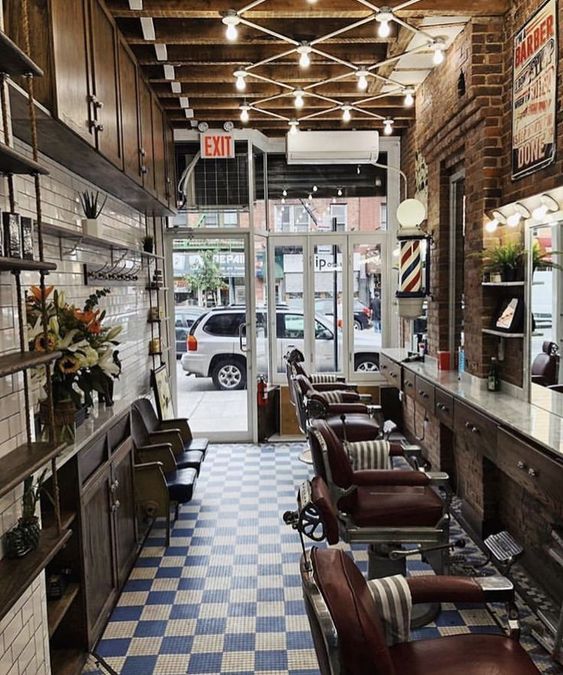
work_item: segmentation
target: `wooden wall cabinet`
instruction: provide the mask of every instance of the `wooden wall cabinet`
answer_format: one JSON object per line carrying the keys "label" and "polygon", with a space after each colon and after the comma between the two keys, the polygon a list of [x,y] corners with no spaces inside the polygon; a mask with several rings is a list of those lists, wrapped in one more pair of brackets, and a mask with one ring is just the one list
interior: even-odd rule
{"label": "wooden wall cabinet", "polygon": [[138,69],[136,61],[125,41],[122,37],[119,42],[118,51],[120,78],[120,95],[124,169],[127,175],[141,185],[143,184],[143,176],[141,172],[140,150],[141,144],[140,136],[139,93]]}

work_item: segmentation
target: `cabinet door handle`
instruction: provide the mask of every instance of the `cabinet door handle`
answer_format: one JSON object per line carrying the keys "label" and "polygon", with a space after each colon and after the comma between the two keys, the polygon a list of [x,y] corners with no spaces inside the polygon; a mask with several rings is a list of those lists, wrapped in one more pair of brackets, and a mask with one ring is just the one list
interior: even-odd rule
{"label": "cabinet door handle", "polygon": [[144,148],[139,148],[139,153],[141,157],[145,157],[146,156],[146,152]]}
{"label": "cabinet door handle", "polygon": [[413,383],[411,382],[407,382],[407,387],[411,388],[413,387]]}
{"label": "cabinet door handle", "polygon": [[117,500],[112,504],[111,509],[112,512],[116,512],[120,507],[120,504],[119,500]]}
{"label": "cabinet door handle", "polygon": [[146,166],[144,165],[142,166],[141,167],[141,174],[145,175],[146,174],[148,173],[148,170]]}
{"label": "cabinet door handle", "polygon": [[471,425],[467,420],[464,425],[466,429],[470,430],[471,429]]}
{"label": "cabinet door handle", "polygon": [[110,488],[112,491],[116,491],[119,487],[119,482],[117,479],[111,484]]}
{"label": "cabinet door handle", "polygon": [[100,123],[98,123],[96,127],[99,132],[103,132],[104,128],[104,125]]}
{"label": "cabinet door handle", "polygon": [[517,468],[521,470],[525,470],[526,468],[526,467],[525,463],[521,460],[520,459],[517,463]]}
{"label": "cabinet door handle", "polygon": [[538,474],[538,472],[534,469],[530,467],[528,470],[528,475],[533,478],[537,478]]}
{"label": "cabinet door handle", "polygon": [[476,434],[480,433],[480,431],[478,427],[474,426],[472,426],[471,431],[472,433]]}

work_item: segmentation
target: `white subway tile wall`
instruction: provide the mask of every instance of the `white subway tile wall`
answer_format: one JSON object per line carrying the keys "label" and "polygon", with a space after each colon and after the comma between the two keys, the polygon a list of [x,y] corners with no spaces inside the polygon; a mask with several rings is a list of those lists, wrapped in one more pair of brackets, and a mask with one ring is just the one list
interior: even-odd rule
{"label": "white subway tile wall", "polygon": [[[145,289],[149,275],[146,259],[137,282],[111,287],[111,294],[101,301],[109,324],[123,324],[119,349],[123,370],[121,377],[115,384],[115,397],[132,399],[148,391],[152,360],[148,355],[148,345],[151,335],[147,319],[149,307],[149,293]],[[50,673],[44,575],[40,576],[0,623],[0,675],[20,675],[45,674]],[[59,269],[47,277],[47,283],[63,291],[67,300],[80,308],[84,301],[97,287],[84,285],[84,263],[102,265],[111,260],[111,249],[79,243],[75,240],[46,235],[45,240],[45,259],[56,263]],[[41,179],[43,222],[80,231],[81,209],[78,199],[79,191],[97,189],[47,158],[41,156],[41,162],[49,169],[50,175]],[[25,440],[23,375],[17,374],[0,380],[0,458]],[[101,217],[104,239],[137,248],[145,231],[145,217],[117,199],[109,198]],[[0,273],[0,354],[18,348],[16,297],[15,285],[11,273]],[[35,199],[33,179],[19,176],[15,179],[16,207],[17,213],[35,218]],[[0,536],[16,523],[19,516],[22,486],[0,499]],[[6,179],[0,179],[0,207],[8,209]],[[21,280],[24,288],[39,281],[37,273],[24,273]],[[16,140],[16,148],[27,153],[30,149]],[[114,260],[121,254],[114,251]]]}

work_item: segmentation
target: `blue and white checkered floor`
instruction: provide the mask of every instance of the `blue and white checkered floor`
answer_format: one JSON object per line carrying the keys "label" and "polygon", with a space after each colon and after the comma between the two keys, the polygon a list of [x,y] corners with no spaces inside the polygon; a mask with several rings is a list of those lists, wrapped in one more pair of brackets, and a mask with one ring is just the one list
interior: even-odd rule
{"label": "blue and white checkered floor", "polygon": [[[304,444],[235,444],[210,446],[193,501],[182,507],[168,549],[164,549],[164,530],[153,528],[96,651],[121,675],[231,674],[312,675],[319,673],[301,595],[298,561],[301,551],[297,534],[283,525],[282,512],[295,508],[295,487],[309,475],[310,467],[297,461]],[[415,632],[417,638],[499,630],[488,610],[469,605],[445,605],[436,623]],[[563,672],[529,636],[529,620],[522,640],[542,672],[552,675]],[[464,563],[483,559],[482,554],[472,545],[464,550]],[[360,549],[353,555],[365,572],[366,554]],[[413,573],[423,573],[422,563],[408,563]],[[92,659],[85,672],[99,672]],[[527,620],[531,614],[524,609],[522,613]],[[461,532],[454,523],[454,536]]]}

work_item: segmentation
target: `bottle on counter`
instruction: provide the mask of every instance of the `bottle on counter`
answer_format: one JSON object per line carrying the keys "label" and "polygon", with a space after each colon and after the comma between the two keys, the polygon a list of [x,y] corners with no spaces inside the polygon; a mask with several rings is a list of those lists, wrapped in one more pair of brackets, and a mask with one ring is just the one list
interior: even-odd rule
{"label": "bottle on counter", "polygon": [[457,358],[458,366],[458,371],[460,375],[465,371],[465,355],[464,348],[460,346],[458,349],[458,360]]}
{"label": "bottle on counter", "polygon": [[488,374],[487,383],[487,389],[494,392],[500,390],[500,373],[498,363],[496,358],[492,356],[491,360]]}

